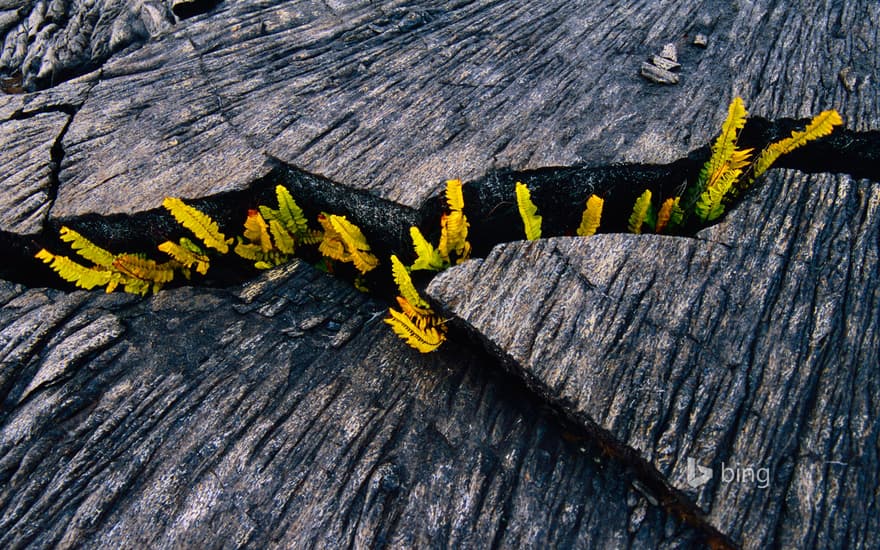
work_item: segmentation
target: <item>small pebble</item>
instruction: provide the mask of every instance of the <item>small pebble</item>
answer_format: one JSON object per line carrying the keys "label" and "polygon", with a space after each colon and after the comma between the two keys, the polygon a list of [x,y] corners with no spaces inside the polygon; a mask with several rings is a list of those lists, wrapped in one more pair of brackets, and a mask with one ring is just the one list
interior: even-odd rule
{"label": "small pebble", "polygon": [[664,45],[659,55],[662,57],[674,62],[677,62],[677,51],[676,47],[674,43],[668,43]]}
{"label": "small pebble", "polygon": [[664,84],[673,85],[679,83],[679,78],[677,74],[644,61],[641,66],[640,75],[650,81],[660,84]]}
{"label": "small pebble", "polygon": [[707,47],[708,42],[708,38],[705,34],[699,33],[695,36],[693,43],[695,45],[703,48]]}

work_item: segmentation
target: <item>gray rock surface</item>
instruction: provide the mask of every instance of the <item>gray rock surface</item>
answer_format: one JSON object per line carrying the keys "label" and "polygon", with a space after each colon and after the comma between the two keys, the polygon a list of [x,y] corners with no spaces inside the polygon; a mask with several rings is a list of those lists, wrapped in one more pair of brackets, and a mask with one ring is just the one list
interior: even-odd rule
{"label": "gray rock surface", "polygon": [[[779,172],[720,224],[700,232],[695,238],[613,235],[513,243],[496,247],[485,260],[476,260],[443,272],[432,281],[427,292],[541,394],[583,421],[605,430],[605,436],[637,450],[666,479],[697,502],[720,530],[748,548],[838,546],[871,548],[878,545],[880,415],[878,366],[880,362],[878,247],[880,240],[880,183],[835,176]],[[713,480],[693,488],[687,476],[688,457],[714,471]],[[767,468],[766,479],[729,479],[750,469],[756,478]]]}
{"label": "gray rock surface", "polygon": [[0,544],[4,547],[257,547],[423,546],[608,547],[681,547],[702,540],[699,532],[678,524],[633,488],[633,474],[574,432],[567,431],[511,380],[491,374],[491,360],[457,344],[428,357],[407,349],[378,318],[386,306],[297,261],[242,286],[225,290],[181,288],[147,299],[97,293],[65,293],[0,283]]}
{"label": "gray rock surface", "polygon": [[12,76],[16,86],[28,91],[48,87],[96,68],[114,53],[136,47],[171,27],[175,20],[165,0],[34,0],[10,1],[0,2],[0,36],[3,42],[0,52],[0,73]]}
{"label": "gray rock surface", "polygon": [[[564,234],[572,202],[613,184],[616,200],[649,185],[675,186],[690,162],[631,169],[606,163],[669,163],[709,143],[732,95],[742,95],[752,113],[773,119],[839,109],[850,130],[870,132],[797,162],[812,172],[842,171],[870,178],[776,172],[722,223],[691,238],[615,235],[505,245],[434,280],[429,292],[490,351],[483,353],[456,334],[440,354],[426,358],[406,348],[379,319],[386,307],[298,263],[230,289],[179,288],[145,299],[0,285],[0,546],[306,546],[375,545],[680,547],[708,541],[723,547],[716,528],[747,547],[876,547],[878,542],[878,228],[878,97],[877,2],[724,3],[663,0],[656,2],[453,2],[284,2],[0,1],[0,89],[22,93],[0,96],[0,273],[27,282],[32,254],[68,222],[115,251],[167,236],[170,218],[153,212],[167,194],[200,200],[226,226],[280,179],[311,201],[309,208],[347,214],[363,225],[376,250],[396,251],[411,224],[428,220],[444,178],[482,182],[466,186],[476,250],[510,238],[512,170],[565,167],[526,175],[553,234]],[[661,87],[639,77],[639,66],[671,41],[677,49],[679,84]],[[770,486],[723,482],[721,464],[768,469]],[[695,488],[687,484],[687,458],[714,469],[714,479]],[[179,10],[212,11],[172,25],[171,4]],[[706,48],[692,45],[697,33],[708,37]],[[515,376],[495,372],[501,358]]]}
{"label": "gray rock surface", "polygon": [[[852,130],[874,129],[876,66],[871,54],[880,15],[874,2],[817,4],[773,11],[769,1],[740,8],[675,0],[642,4],[575,3],[558,1],[536,9],[517,2],[449,4],[446,9],[412,2],[377,5],[363,2],[330,8],[324,3],[224,2],[207,16],[188,20],[133,52],[104,63],[100,81],[65,135],[60,188],[52,216],[125,212],[157,207],[166,194],[193,196],[243,188],[268,171],[267,153],[306,172],[416,208],[449,177],[473,180],[496,168],[524,169],[582,163],[671,161],[706,143],[717,130],[724,106],[735,92],[744,96],[751,111],[766,117],[807,116],[830,106],[840,110]],[[673,88],[660,88],[638,77],[639,64],[666,43],[677,38],[683,81]],[[850,92],[835,76],[843,67],[850,67],[857,83]],[[693,47],[687,37],[700,31],[712,36],[708,49]]]}
{"label": "gray rock surface", "polygon": [[0,178],[3,182],[3,191],[0,195],[0,225],[10,231],[21,234],[38,233],[43,227],[48,214],[56,182],[52,180],[56,173],[52,151],[71,117],[64,112],[38,114],[23,120],[8,120],[0,124],[0,142],[3,146],[3,155],[6,162],[0,163]]}

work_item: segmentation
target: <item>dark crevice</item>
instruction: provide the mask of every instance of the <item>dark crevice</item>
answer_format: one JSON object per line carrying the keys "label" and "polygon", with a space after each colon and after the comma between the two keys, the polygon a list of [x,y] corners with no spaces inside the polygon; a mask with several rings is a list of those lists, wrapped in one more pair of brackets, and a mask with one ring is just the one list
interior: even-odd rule
{"label": "dark crevice", "polygon": [[[592,193],[605,197],[602,232],[623,232],[635,198],[647,187],[657,198],[677,195],[694,178],[709,155],[708,145],[668,165],[620,165],[551,167],[528,171],[497,170],[465,186],[465,211],[472,226],[469,233],[474,257],[483,257],[497,244],[524,238],[513,191],[516,181],[527,184],[544,220],[543,237],[570,235],[578,225],[585,201]],[[417,210],[380,198],[367,191],[357,190],[302,171],[271,157],[271,172],[243,190],[187,201],[216,220],[227,236],[240,235],[248,210],[262,204],[275,205],[274,186],[285,184],[312,222],[321,211],[343,215],[362,228],[381,264],[366,277],[366,284],[377,295],[390,301],[396,293],[386,259],[394,252],[407,264],[413,259],[409,228],[415,224],[432,243],[438,241],[440,217],[445,205],[442,193],[430,198]],[[58,231],[63,224],[71,227],[112,252],[147,252],[157,260],[163,256],[155,249],[159,243],[188,234],[163,208],[131,214],[90,215],[48,220],[42,234],[25,237],[0,232],[0,251],[12,259],[0,268],[0,277],[31,286],[50,286],[72,289],[32,256],[42,247],[71,256],[68,245],[58,240]],[[574,408],[543,391],[541,383],[520,370],[511,368],[512,359],[502,350],[485,341],[477,331],[456,320],[449,339],[475,338],[491,356],[517,375],[573,432],[582,432],[633,471],[635,479],[668,511],[706,536],[708,544],[717,547],[733,546],[731,541],[710,524],[692,500],[670,485],[662,474],[639,454],[589,419],[571,412]],[[812,143],[778,162],[778,166],[810,172],[836,172],[880,181],[880,132],[853,132],[839,129],[833,135]],[[804,126],[806,121],[782,120],[774,122],[752,117],[741,135],[740,146],[759,148]],[[232,253],[214,259],[207,277],[198,280],[203,285],[224,286],[239,284],[260,272]],[[57,190],[59,167],[64,155],[61,144],[68,121],[52,149],[53,189]],[[355,271],[344,265],[334,274],[353,280]],[[314,263],[320,259],[312,246],[303,258]],[[681,236],[692,237],[700,227],[686,227]],[[53,110],[75,115],[75,108],[57,107]],[[18,117],[27,118],[45,111],[21,112]],[[429,273],[416,283],[426,285]],[[761,192],[759,182],[751,192]]]}

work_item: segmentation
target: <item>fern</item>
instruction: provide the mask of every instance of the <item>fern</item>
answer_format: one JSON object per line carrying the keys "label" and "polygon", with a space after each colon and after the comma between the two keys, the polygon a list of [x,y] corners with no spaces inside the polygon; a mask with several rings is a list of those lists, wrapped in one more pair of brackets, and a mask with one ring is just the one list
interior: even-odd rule
{"label": "fern", "polygon": [[269,234],[268,227],[266,222],[258,211],[251,209],[248,213],[244,226],[245,229],[243,234],[244,238],[253,243],[259,245],[263,252],[268,252],[273,249],[271,238]]}
{"label": "fern", "polygon": [[744,127],[747,114],[743,101],[740,97],[734,97],[729,106],[727,118],[723,124],[721,133],[713,145],[711,157],[703,167],[696,182],[685,194],[683,207],[685,211],[690,211],[704,191],[715,183],[728,171],[745,168],[751,150],[737,150],[736,145],[740,130]]}
{"label": "fern", "polygon": [[209,216],[194,208],[184,203],[180,198],[167,197],[163,200],[163,205],[179,223],[189,230],[208,247],[216,250],[223,254],[228,252],[229,246],[234,240],[228,239],[219,230],[219,226]]}
{"label": "fern", "polygon": [[695,213],[701,221],[713,221],[722,215],[724,211],[724,207],[723,200],[741,174],[741,170],[736,170],[726,171],[721,179],[710,186],[700,196],[695,206]]}
{"label": "fern", "polygon": [[446,263],[451,264],[454,254],[456,263],[460,263],[470,257],[471,246],[467,239],[469,225],[463,212],[464,204],[461,180],[447,180],[446,194],[449,211],[441,217],[441,237],[438,246],[438,253]]}
{"label": "fern", "polygon": [[447,180],[446,194],[447,200],[448,208],[453,211],[457,210],[462,211],[464,207],[463,189],[461,180],[457,179]]}
{"label": "fern", "polygon": [[402,297],[408,302],[418,309],[423,313],[430,311],[430,306],[419,294],[413,284],[410,276],[405,267],[395,254],[391,256],[392,270],[392,275]]}
{"label": "fern", "polygon": [[831,134],[835,126],[843,124],[842,118],[836,110],[827,110],[814,117],[803,131],[793,131],[790,137],[783,139],[772,144],[762,151],[750,170],[750,176],[745,187],[748,187],[760,176],[782,155],[787,154],[809,142]]}
{"label": "fern", "polygon": [[327,257],[344,262],[351,262],[363,274],[378,266],[378,259],[372,253],[366,238],[358,227],[347,220],[345,216],[331,215],[322,213],[318,219],[325,231],[323,239],[318,250]]}
{"label": "fern", "polygon": [[594,235],[600,225],[602,212],[604,205],[604,200],[596,195],[591,195],[586,202],[586,206],[580,225],[577,230],[577,235],[586,237]]}
{"label": "fern", "polygon": [[57,272],[60,277],[66,281],[70,282],[83,289],[90,290],[95,287],[107,285],[110,281],[110,272],[104,269],[89,268],[78,263],[65,256],[55,255],[45,249],[42,249],[34,256],[50,266],[50,268]]}
{"label": "fern", "polygon": [[541,233],[542,217],[537,214],[537,207],[531,200],[529,188],[520,182],[516,182],[515,191],[519,213],[522,219],[527,240],[535,240],[541,238]]}
{"label": "fern", "polygon": [[677,227],[682,223],[684,214],[679,205],[680,197],[666,199],[663,203],[657,215],[657,220],[655,228],[655,233],[661,233],[668,229],[673,229]]}
{"label": "fern", "polygon": [[262,215],[270,224],[272,220],[277,220],[298,243],[303,244],[315,244],[319,241],[315,239],[316,233],[308,229],[308,223],[302,210],[285,187],[279,184],[276,188],[276,196],[278,204],[277,211],[266,206],[260,206],[259,208]]}
{"label": "fern", "polygon": [[637,198],[628,221],[628,228],[631,233],[638,234],[642,234],[642,226],[648,219],[651,206],[651,191],[647,189]]}
{"label": "fern", "polygon": [[400,338],[404,339],[407,344],[422,353],[427,353],[435,351],[445,340],[445,335],[436,324],[428,324],[421,326],[417,325],[413,319],[404,314],[393,309],[388,309],[391,317],[384,320]]}
{"label": "fern", "polygon": [[85,259],[90,261],[97,266],[107,267],[111,266],[115,257],[112,253],[96,245],[75,231],[65,226],[60,229],[60,239],[71,244],[71,248],[79,255]]}
{"label": "fern", "polygon": [[[113,263],[113,267],[118,273],[122,274],[126,292],[145,295],[151,286],[154,293],[161,289],[162,285],[173,280],[174,274],[174,265],[169,263],[159,264],[153,260],[145,258],[141,255],[124,253],[116,256]],[[108,291],[113,290],[108,287]]]}
{"label": "fern", "polygon": [[279,220],[274,219],[269,221],[269,229],[272,239],[271,239],[275,249],[285,256],[290,256],[294,254],[295,250],[295,237],[289,233],[285,226],[283,226]]}
{"label": "fern", "polygon": [[426,270],[437,271],[449,266],[444,261],[437,249],[435,249],[431,243],[427,241],[420,231],[418,227],[413,226],[409,229],[417,259],[411,266],[411,270]]}
{"label": "fern", "polygon": [[158,246],[159,250],[167,254],[187,269],[195,268],[198,273],[205,275],[209,269],[210,263],[210,259],[199,246],[184,237],[179,240],[179,244],[169,241],[164,242]]}

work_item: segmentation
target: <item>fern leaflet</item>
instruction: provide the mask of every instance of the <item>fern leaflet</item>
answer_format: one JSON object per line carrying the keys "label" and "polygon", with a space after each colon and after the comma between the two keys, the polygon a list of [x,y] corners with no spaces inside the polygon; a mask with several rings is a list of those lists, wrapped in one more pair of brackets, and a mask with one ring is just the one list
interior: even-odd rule
{"label": "fern leaflet", "polygon": [[159,250],[170,256],[184,267],[188,269],[195,267],[196,271],[204,276],[207,272],[210,265],[210,258],[194,243],[190,240],[184,237],[179,240],[179,244],[169,241],[164,242],[158,246]]}
{"label": "fern leaflet", "polygon": [[437,271],[442,269],[447,266],[440,254],[425,238],[417,227],[413,225],[410,229],[410,233],[417,258],[410,268],[413,270],[426,270]]}
{"label": "fern leaflet", "polygon": [[582,216],[581,223],[577,230],[577,235],[582,236],[591,236],[595,234],[600,224],[602,212],[604,204],[604,200],[596,195],[591,195],[586,202],[586,208]]}
{"label": "fern leaflet", "polygon": [[631,233],[637,234],[641,234],[642,230],[642,226],[648,218],[650,207],[651,209],[651,191],[647,188],[637,199],[628,221],[628,228]]}
{"label": "fern leaflet", "polygon": [[423,314],[430,311],[430,306],[420,295],[413,284],[410,276],[403,264],[396,255],[391,255],[392,270],[392,274],[401,296],[416,308],[418,308]]}
{"label": "fern leaflet", "polygon": [[407,344],[422,353],[428,353],[436,350],[445,340],[445,335],[434,325],[429,323],[422,327],[418,326],[411,318],[404,314],[393,309],[389,309],[390,318],[386,318],[384,321],[391,326],[394,332],[401,338],[405,340]]}
{"label": "fern leaflet", "polygon": [[223,254],[228,252],[228,245],[232,243],[232,239],[227,239],[219,230],[219,226],[206,214],[184,203],[181,199],[172,197],[165,197],[163,205],[181,225],[188,229],[209,248],[213,248]]}
{"label": "fern leaflet", "polygon": [[833,131],[835,126],[844,124],[837,110],[827,110],[814,117],[803,131],[793,131],[790,137],[783,139],[772,144],[762,151],[751,170],[751,175],[746,186],[747,188],[774,163],[780,156],[788,153],[812,141],[828,135]]}
{"label": "fern leaflet", "polygon": [[524,225],[526,239],[531,240],[539,239],[541,236],[542,217],[537,214],[537,207],[531,200],[529,188],[520,182],[516,182],[515,191],[519,213]]}
{"label": "fern leaflet", "polygon": [[112,265],[115,255],[93,243],[77,232],[65,226],[60,229],[60,240],[71,243],[71,247],[80,256],[90,261],[97,266],[108,267]]}
{"label": "fern leaflet", "polygon": [[47,264],[64,280],[73,283],[77,286],[84,289],[89,290],[97,286],[104,286],[110,282],[110,271],[86,267],[65,256],[55,255],[45,249],[42,249],[34,256]]}

